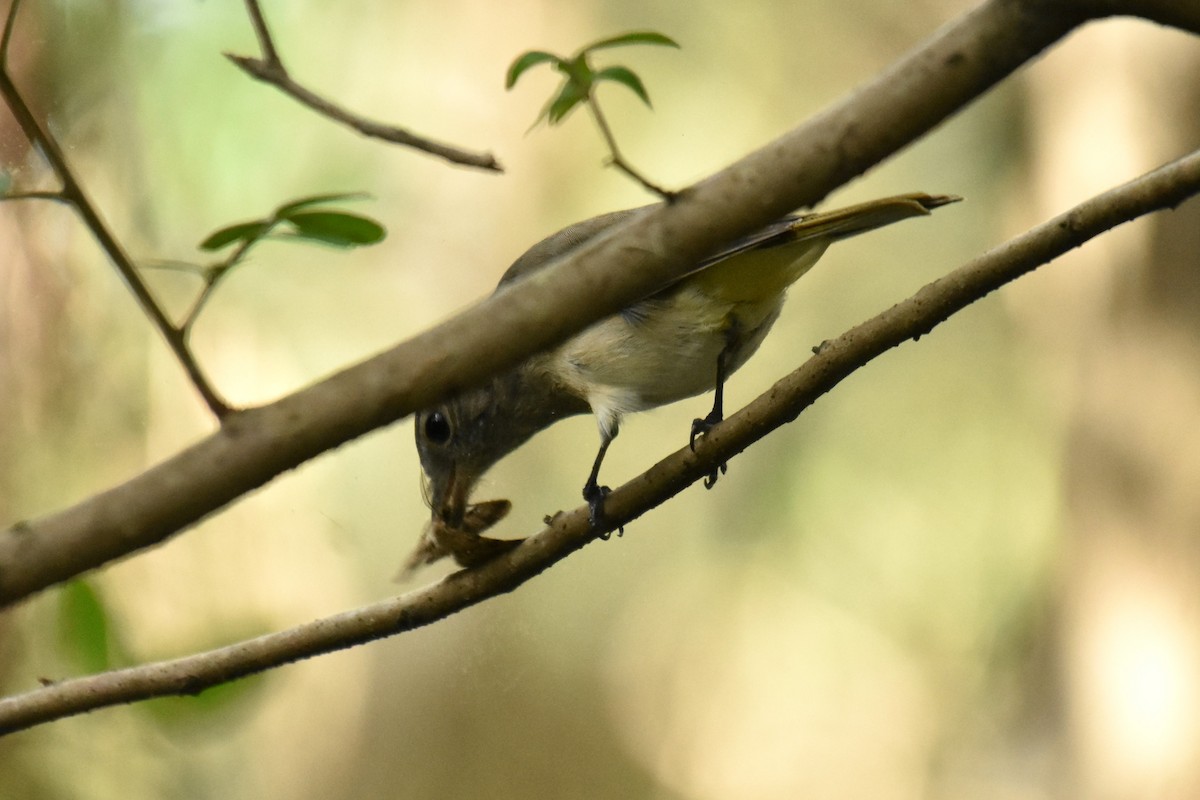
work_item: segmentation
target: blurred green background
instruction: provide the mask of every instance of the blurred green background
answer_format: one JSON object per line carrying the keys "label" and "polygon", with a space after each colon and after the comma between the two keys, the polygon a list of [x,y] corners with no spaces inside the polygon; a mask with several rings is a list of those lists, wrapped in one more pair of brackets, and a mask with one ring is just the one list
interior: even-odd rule
{"label": "blurred green background", "polygon": [[[287,667],[202,697],[109,709],[0,739],[0,798],[777,798],[1180,798],[1200,796],[1200,323],[1200,211],[1195,200],[1171,214],[1136,222],[1003,290],[854,375],[796,421],[737,458],[713,492],[696,487],[511,594],[409,635]],[[649,201],[632,182],[603,165],[603,143],[582,113],[553,130],[528,128],[555,82],[548,70],[504,92],[506,66],[527,48],[568,52],[599,37],[645,28],[672,35],[684,49],[628,48],[595,63],[627,63],[648,82],[654,112],[618,86],[600,92],[624,154],[659,182],[680,188],[783,133],[874,74],[971,3],[948,0],[767,2],[270,2],[265,9],[285,61],[298,80],[363,114],[497,155],[508,171],[494,177],[355,136],[244,75],[219,54],[258,52],[240,2],[27,1],[17,27],[12,69],[112,226],[137,259],[193,259],[205,233],[305,194],[367,190],[376,202],[354,206],[388,225],[385,244],[352,253],[268,243],[219,290],[194,331],[193,346],[218,388],[236,405],[266,402],[413,335],[488,293],[509,263],[540,237],[583,217]],[[923,140],[830,198],[830,206],[908,190],[963,194],[968,202],[836,247],[797,287],[763,350],[728,384],[727,403],[737,408],[801,363],[813,345],[878,312],[995,243],[1194,147],[1200,128],[1200,47],[1185,35],[1124,19],[1091,26]],[[427,520],[408,421],[309,463],[174,541],[0,614],[0,685],[10,694],[90,670],[181,655],[375,601],[401,590],[391,579]],[[212,431],[213,421],[80,222],[63,206],[29,202],[0,204],[0,521],[41,516],[121,481]],[[547,431],[492,472],[476,497],[511,497],[516,507],[496,535],[528,535],[546,513],[575,505],[597,442],[593,420],[582,416]],[[630,418],[604,466],[614,486],[681,445],[706,396]],[[6,110],[0,113],[0,157],[18,189],[54,186]],[[177,313],[197,288],[189,276],[153,271],[148,280]]]}

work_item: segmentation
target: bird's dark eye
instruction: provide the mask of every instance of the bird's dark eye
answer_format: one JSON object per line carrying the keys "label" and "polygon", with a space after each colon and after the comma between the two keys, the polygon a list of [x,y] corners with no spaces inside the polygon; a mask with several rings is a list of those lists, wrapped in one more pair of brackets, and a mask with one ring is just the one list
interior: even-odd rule
{"label": "bird's dark eye", "polygon": [[436,411],[429,414],[424,423],[424,432],[427,439],[434,444],[444,444],[450,439],[451,433],[451,426],[445,415],[441,411]]}

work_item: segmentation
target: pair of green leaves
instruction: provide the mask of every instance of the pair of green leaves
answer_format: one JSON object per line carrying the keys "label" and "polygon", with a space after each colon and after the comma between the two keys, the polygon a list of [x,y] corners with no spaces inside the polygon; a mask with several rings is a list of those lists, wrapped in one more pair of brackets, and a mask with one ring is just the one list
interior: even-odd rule
{"label": "pair of green leaves", "polygon": [[331,204],[351,200],[364,199],[367,195],[360,193],[318,195],[300,199],[280,206],[270,215],[261,219],[229,225],[213,232],[200,243],[199,248],[208,251],[217,251],[236,243],[242,253],[257,242],[267,237],[317,242],[340,248],[350,248],[378,243],[385,237],[386,231],[382,225],[369,217],[327,207]]}
{"label": "pair of green leaves", "polygon": [[243,261],[251,248],[264,239],[281,239],[323,244],[345,249],[379,243],[386,235],[385,227],[371,218],[332,207],[336,203],[368,197],[360,192],[316,195],[285,203],[263,218],[225,226],[208,235],[199,245],[200,249],[212,252],[233,247],[221,262],[203,266],[182,262],[174,262],[164,265],[196,272],[204,280],[204,286],[178,329],[185,339],[196,319],[222,277]]}
{"label": "pair of green leaves", "polygon": [[650,107],[650,99],[642,81],[632,70],[623,66],[613,66],[596,71],[590,65],[587,57],[597,50],[637,44],[664,46],[679,48],[678,44],[667,36],[655,32],[641,31],[599,40],[582,48],[568,59],[545,51],[528,51],[519,56],[510,66],[506,76],[506,89],[511,89],[522,75],[531,68],[544,63],[549,64],[564,75],[564,80],[556,95],[547,103],[535,121],[535,126],[544,119],[551,125],[559,123],[579,104],[588,101],[595,86],[602,81],[611,81],[626,86]]}

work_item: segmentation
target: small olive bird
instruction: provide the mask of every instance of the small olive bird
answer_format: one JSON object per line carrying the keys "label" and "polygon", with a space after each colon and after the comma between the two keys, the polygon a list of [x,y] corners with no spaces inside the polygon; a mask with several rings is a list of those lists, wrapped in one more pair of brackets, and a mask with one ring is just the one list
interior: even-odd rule
{"label": "small olive bird", "polygon": [[[438,407],[418,413],[415,422],[416,445],[426,478],[425,492],[434,518],[409,567],[452,554],[463,565],[480,562],[514,544],[496,542],[497,548],[482,547],[480,533],[508,512],[507,500],[469,505],[469,493],[487,469],[541,430],[566,417],[592,411],[599,427],[600,446],[583,490],[594,529],[605,525],[603,502],[610,489],[599,484],[599,469],[624,415],[716,390],[711,412],[691,425],[691,443],[723,419],[723,384],[755,352],[780,313],[787,288],[812,267],[832,242],[915,216],[928,215],[932,209],[961,199],[953,196],[908,194],[870,201],[831,212],[790,215],[717,253],[671,284],[496,377],[483,387],[463,392]],[[529,276],[597,235],[645,210],[632,209],[600,215],[567,227],[536,244],[513,263],[500,279],[500,287]],[[710,488],[717,476],[716,469],[705,482]]]}

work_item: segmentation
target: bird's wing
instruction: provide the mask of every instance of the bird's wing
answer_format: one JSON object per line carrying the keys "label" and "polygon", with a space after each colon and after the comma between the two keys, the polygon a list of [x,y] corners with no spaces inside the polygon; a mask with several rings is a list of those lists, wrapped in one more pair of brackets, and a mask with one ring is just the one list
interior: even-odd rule
{"label": "bird's wing", "polygon": [[[954,196],[915,193],[884,198],[832,211],[790,215],[735,241],[715,254],[704,259],[693,269],[660,291],[664,291],[693,274],[740,254],[753,250],[786,246],[821,238],[842,239],[913,216],[928,215],[932,209],[962,199]],[[567,227],[538,242],[515,261],[502,276],[499,287],[539,270],[606,230],[627,220],[651,206],[644,206],[596,216]]]}
{"label": "bird's wing", "polygon": [[518,279],[534,273],[606,230],[632,217],[649,206],[607,213],[573,224],[553,234],[534,245],[522,255],[508,268],[499,281],[498,288]]}

